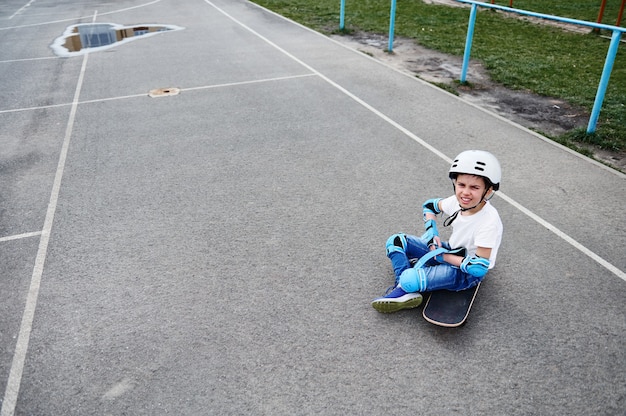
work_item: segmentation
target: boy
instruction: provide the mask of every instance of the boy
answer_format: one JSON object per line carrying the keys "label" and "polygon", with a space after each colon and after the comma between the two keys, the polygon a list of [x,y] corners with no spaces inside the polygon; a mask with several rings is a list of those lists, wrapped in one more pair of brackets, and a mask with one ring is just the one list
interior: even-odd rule
{"label": "boy", "polygon": [[[490,204],[489,200],[499,188],[501,177],[501,169],[498,160],[489,152],[477,150],[469,150],[461,153],[456,157],[449,170],[449,176],[453,183],[454,195],[444,199],[429,199],[423,205],[424,226],[426,231],[420,238],[402,233],[393,235],[387,240],[386,251],[394,270],[396,282],[393,288],[385,295],[374,300],[371,305],[380,312],[387,313],[419,306],[422,301],[421,292],[445,289],[458,291],[472,287],[482,281],[489,269],[494,267],[503,229],[497,210]],[[437,214],[442,212],[449,216],[444,222],[444,227],[452,224],[453,229],[449,242],[441,242],[436,223]],[[411,260],[423,258],[426,267],[412,267]]]}

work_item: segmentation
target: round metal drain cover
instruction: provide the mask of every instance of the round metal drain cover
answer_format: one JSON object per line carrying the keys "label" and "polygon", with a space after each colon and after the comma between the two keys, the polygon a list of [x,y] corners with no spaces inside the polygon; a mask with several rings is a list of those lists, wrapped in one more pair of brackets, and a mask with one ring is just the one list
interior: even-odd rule
{"label": "round metal drain cover", "polygon": [[149,96],[153,98],[171,96],[177,95],[181,92],[179,88],[161,88],[159,89],[154,89],[149,92]]}

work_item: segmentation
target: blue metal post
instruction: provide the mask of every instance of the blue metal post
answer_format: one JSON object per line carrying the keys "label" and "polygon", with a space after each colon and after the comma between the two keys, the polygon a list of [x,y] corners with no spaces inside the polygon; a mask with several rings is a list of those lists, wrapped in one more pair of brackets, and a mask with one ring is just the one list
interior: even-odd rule
{"label": "blue metal post", "polygon": [[391,3],[390,17],[389,34],[388,52],[392,53],[393,49],[394,31],[395,24],[396,4],[396,0],[392,0]]}
{"label": "blue metal post", "polygon": [[477,4],[472,3],[471,8],[467,34],[462,67],[460,82],[465,84],[469,64],[470,56],[471,49],[473,40],[474,29],[477,12]]}
{"label": "blue metal post", "polygon": [[340,24],[339,26],[340,30],[343,30],[345,26],[345,0],[341,0],[340,7]]}
{"label": "blue metal post", "polygon": [[587,130],[587,134],[595,132],[597,122],[604,98],[613,66],[622,33],[626,32],[626,28],[618,26],[613,26],[544,14],[531,12],[523,10],[470,0],[456,0],[462,3],[466,3],[471,4],[471,10],[463,62],[461,77],[460,81],[465,82],[469,60],[475,21],[476,10],[477,6],[488,8],[497,9],[509,12],[568,23],[612,31],[612,36],[603,71],[596,95]]}
{"label": "blue metal post", "polygon": [[614,30],[612,36],[610,45],[607,54],[603,71],[601,77],[593,107],[587,129],[587,133],[591,133],[595,132],[597,122],[604,98],[613,66],[621,36],[621,32],[617,30]]}

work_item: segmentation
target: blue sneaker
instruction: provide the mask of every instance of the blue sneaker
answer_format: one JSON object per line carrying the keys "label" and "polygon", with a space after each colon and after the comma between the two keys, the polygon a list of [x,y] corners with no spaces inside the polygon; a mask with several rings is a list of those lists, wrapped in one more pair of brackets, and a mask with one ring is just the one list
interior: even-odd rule
{"label": "blue sneaker", "polygon": [[422,295],[416,292],[412,293],[409,293],[403,290],[400,286],[396,286],[395,288],[383,296],[373,300],[372,305],[376,310],[382,313],[390,313],[405,309],[415,308],[421,304],[423,299]]}

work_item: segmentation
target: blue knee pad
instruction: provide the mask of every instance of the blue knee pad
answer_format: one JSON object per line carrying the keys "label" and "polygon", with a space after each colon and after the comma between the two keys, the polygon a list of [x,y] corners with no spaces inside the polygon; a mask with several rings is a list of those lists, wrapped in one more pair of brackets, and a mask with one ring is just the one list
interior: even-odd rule
{"label": "blue knee pad", "polygon": [[425,291],[426,287],[426,274],[423,268],[416,268],[414,267],[404,270],[400,276],[399,281],[399,286],[407,292],[421,292]]}
{"label": "blue knee pad", "polygon": [[406,235],[401,233],[392,235],[387,241],[386,244],[386,251],[388,258],[392,252],[400,252],[405,253],[407,245]]}

